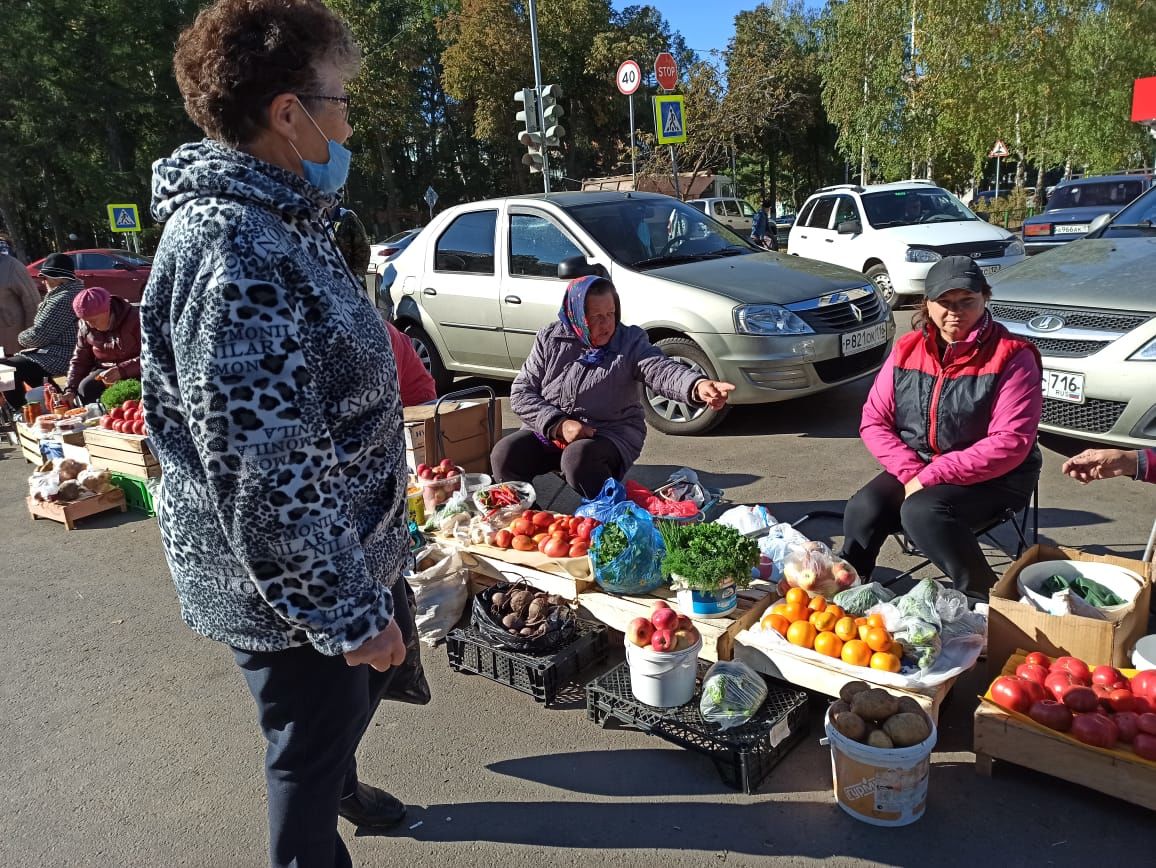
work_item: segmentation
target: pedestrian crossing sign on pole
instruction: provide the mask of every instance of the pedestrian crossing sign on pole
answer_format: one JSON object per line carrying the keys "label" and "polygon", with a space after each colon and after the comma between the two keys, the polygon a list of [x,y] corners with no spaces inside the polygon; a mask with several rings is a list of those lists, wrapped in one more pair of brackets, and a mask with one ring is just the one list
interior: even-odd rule
{"label": "pedestrian crossing sign on pole", "polygon": [[111,232],[139,232],[141,229],[138,206],[134,204],[109,204],[107,207]]}
{"label": "pedestrian crossing sign on pole", "polygon": [[685,98],[681,95],[663,95],[654,97],[654,109],[657,139],[659,144],[668,145],[685,143],[687,139],[686,135]]}

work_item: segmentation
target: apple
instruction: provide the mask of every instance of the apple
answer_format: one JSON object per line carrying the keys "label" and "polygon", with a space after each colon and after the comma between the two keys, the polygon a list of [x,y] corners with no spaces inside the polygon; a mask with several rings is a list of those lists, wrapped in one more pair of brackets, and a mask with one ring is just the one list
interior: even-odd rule
{"label": "apple", "polygon": [[669,604],[663,600],[655,600],[652,604],[652,613],[657,610],[666,608],[670,608]]}
{"label": "apple", "polygon": [[677,629],[679,616],[674,610],[668,607],[657,609],[653,612],[650,620],[657,631],[673,631]]}
{"label": "apple", "polygon": [[688,616],[679,614],[677,630],[689,630],[694,629],[692,621]]}
{"label": "apple", "polygon": [[665,630],[655,630],[651,640],[651,649],[657,652],[669,652],[675,650],[676,642],[674,631],[667,629]]}
{"label": "apple", "polygon": [[455,468],[455,465],[452,459],[448,458],[443,458],[439,463],[438,467],[443,470],[448,471]]}
{"label": "apple", "polygon": [[426,478],[426,473],[433,469],[426,463],[422,463],[417,466],[416,471],[417,475],[422,478]]}
{"label": "apple", "polygon": [[649,620],[645,618],[640,617],[632,620],[627,626],[626,635],[627,639],[633,644],[639,647],[645,647],[651,644],[651,641],[655,631],[653,626]]}
{"label": "apple", "polygon": [[674,650],[680,651],[685,650],[693,646],[697,642],[697,637],[693,637],[689,631],[684,629],[679,629],[674,631],[674,635],[676,643]]}

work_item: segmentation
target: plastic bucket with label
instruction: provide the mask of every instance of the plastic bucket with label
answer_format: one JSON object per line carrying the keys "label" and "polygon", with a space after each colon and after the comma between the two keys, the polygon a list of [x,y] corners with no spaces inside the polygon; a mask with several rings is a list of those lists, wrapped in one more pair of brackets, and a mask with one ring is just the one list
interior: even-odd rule
{"label": "plastic bucket with label", "polygon": [[831,750],[834,792],[838,805],[852,817],[872,825],[892,827],[908,825],[922,817],[926,806],[931,753],[937,741],[937,730],[932,722],[930,736],[918,745],[904,748],[880,749],[847,738],[832,725],[829,710],[823,723]]}
{"label": "plastic bucket with label", "polygon": [[700,634],[698,641],[692,646],[681,651],[661,652],[635,645],[626,638],[625,643],[626,655],[630,673],[631,691],[635,698],[648,705],[661,708],[677,707],[688,703],[694,695],[696,682],[698,654],[702,647],[702,639]]}
{"label": "plastic bucket with label", "polygon": [[677,589],[676,593],[677,607],[682,614],[692,618],[719,618],[728,616],[736,610],[738,601],[737,590],[732,580],[724,583],[718,588],[710,591],[684,588],[679,588],[679,577],[672,574],[672,582]]}

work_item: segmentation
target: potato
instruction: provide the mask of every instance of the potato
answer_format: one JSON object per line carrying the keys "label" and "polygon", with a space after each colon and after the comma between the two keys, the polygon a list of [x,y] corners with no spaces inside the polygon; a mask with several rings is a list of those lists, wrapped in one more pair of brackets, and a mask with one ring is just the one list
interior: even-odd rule
{"label": "potato", "polygon": [[837,731],[843,735],[856,741],[862,741],[867,733],[867,724],[860,716],[850,711],[844,711],[832,717],[832,722]]}
{"label": "potato", "polygon": [[877,729],[873,729],[868,735],[866,742],[869,746],[884,749],[893,749],[895,746],[890,738],[884,731]]}
{"label": "potato", "polygon": [[883,729],[896,747],[906,747],[919,744],[930,736],[930,727],[922,713],[918,714],[906,712],[901,712],[888,719],[883,725]]}
{"label": "potato", "polygon": [[866,720],[882,722],[898,712],[898,699],[887,691],[880,688],[872,688],[867,690],[856,693],[851,700],[851,710]]}
{"label": "potato", "polygon": [[899,697],[899,706],[898,711],[901,713],[912,713],[923,714],[923,710],[919,703],[910,696]]}
{"label": "potato", "polygon": [[844,685],[840,691],[840,699],[846,702],[850,703],[855,695],[859,693],[870,689],[869,685],[862,681],[852,681]]}
{"label": "potato", "polygon": [[832,702],[829,707],[829,714],[831,719],[834,720],[837,715],[851,710],[849,702],[840,699]]}

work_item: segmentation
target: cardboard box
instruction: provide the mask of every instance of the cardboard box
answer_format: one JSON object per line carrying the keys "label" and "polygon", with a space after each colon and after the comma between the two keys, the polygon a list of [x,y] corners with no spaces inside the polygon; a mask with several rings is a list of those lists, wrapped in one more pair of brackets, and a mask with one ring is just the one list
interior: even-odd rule
{"label": "cardboard box", "polygon": [[436,414],[434,404],[404,408],[404,431],[408,467],[413,472],[420,463],[434,464],[448,457],[467,472],[490,473],[490,453],[501,430],[497,417],[497,403],[468,401],[459,403],[445,402]]}
{"label": "cardboard box", "polygon": [[[1036,544],[1011,566],[991,590],[988,635],[988,667],[991,678],[997,677],[1006,661],[1018,649],[1042,651],[1052,657],[1067,655],[1078,657],[1092,666],[1103,664],[1128,667],[1132,647],[1146,632],[1152,588],[1152,564],[1111,556],[1092,555],[1073,549]],[[1131,611],[1118,622],[1103,621],[1074,615],[1060,616],[1049,615],[1020,602],[1016,582],[1021,571],[1029,565],[1045,560],[1069,560],[1108,563],[1127,569],[1141,576],[1146,581]]]}

